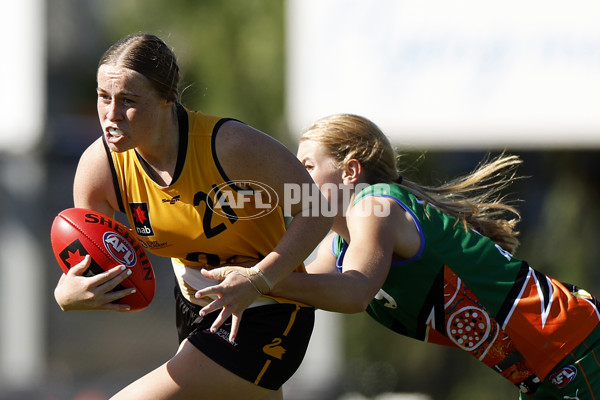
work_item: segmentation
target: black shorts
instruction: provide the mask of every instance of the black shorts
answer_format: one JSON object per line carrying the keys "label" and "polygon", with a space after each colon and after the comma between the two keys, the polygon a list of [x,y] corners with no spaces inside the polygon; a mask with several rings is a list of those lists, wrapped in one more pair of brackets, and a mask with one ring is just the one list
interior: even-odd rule
{"label": "black shorts", "polygon": [[214,333],[210,333],[210,327],[218,315],[218,310],[202,318],[199,315],[201,307],[184,298],[178,286],[175,289],[176,309],[176,321],[180,343],[186,339],[207,356],[231,372],[259,386],[273,390],[279,389],[297,370],[306,352],[314,324],[314,307],[303,307],[293,304],[272,304],[250,308],[244,311],[234,345],[228,342],[231,325],[231,317]]}

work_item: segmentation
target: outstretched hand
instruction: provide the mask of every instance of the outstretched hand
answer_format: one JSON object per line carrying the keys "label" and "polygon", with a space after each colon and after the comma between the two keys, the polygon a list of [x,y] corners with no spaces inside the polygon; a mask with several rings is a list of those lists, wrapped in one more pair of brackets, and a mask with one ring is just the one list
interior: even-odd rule
{"label": "outstretched hand", "polygon": [[91,261],[90,255],[86,255],[83,261],[73,266],[67,273],[62,275],[54,291],[55,299],[63,311],[78,310],[90,310],[95,309],[121,311],[127,311],[131,308],[125,304],[117,304],[112,302],[133,293],[133,289],[130,288],[117,291],[111,291],[130,275],[131,271],[124,266],[120,265],[102,273],[89,277],[84,275],[85,271],[89,268]]}
{"label": "outstretched hand", "polygon": [[210,296],[219,297],[203,308],[200,312],[201,316],[221,309],[220,313],[211,326],[211,332],[215,333],[220,326],[231,316],[232,320],[229,341],[233,343],[237,334],[243,313],[261,294],[255,289],[251,283],[245,276],[241,274],[241,270],[247,270],[247,268],[234,266],[228,266],[210,270],[202,269],[201,272],[204,277],[222,281],[220,284],[208,287],[198,291],[195,295],[196,298]]}

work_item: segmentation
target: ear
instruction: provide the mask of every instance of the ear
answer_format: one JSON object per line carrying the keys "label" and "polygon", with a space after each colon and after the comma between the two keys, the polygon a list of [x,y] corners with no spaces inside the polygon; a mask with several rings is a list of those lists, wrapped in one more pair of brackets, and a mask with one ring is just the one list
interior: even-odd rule
{"label": "ear", "polygon": [[175,102],[170,100],[164,99],[162,101],[161,107],[168,108],[172,107],[175,103]]}
{"label": "ear", "polygon": [[359,178],[362,173],[362,166],[359,161],[355,159],[350,159],[345,165],[344,170],[342,175],[343,183],[347,185],[351,184],[355,184],[359,179]]}

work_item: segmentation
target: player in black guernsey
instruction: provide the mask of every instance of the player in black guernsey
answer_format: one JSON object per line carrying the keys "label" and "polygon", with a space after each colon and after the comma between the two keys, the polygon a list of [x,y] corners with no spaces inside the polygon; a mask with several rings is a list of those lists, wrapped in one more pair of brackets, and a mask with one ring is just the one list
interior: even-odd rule
{"label": "player in black guernsey", "polygon": [[[128,36],[111,46],[100,60],[97,75],[97,107],[103,135],[90,145],[80,159],[74,182],[74,207],[91,209],[113,217],[115,211],[125,212],[135,233],[152,253],[172,258],[176,279],[176,321],[180,344],[179,349],[171,359],[117,393],[113,399],[281,399],[281,386],[298,368],[307,348],[314,321],[314,308],[264,296],[272,285],[292,271],[303,270],[302,263],[329,228],[331,219],[317,214],[302,215],[301,204],[285,205],[284,184],[314,185],[309,175],[295,157],[283,145],[261,132],[238,121],[210,116],[188,110],[178,103],[179,68],[174,53],[157,36],[141,33]],[[112,291],[127,275],[120,267],[92,277],[83,276],[88,265],[81,263],[62,276],[55,290],[56,300],[63,310],[124,310],[129,289]],[[259,264],[229,277],[214,298],[195,298],[195,291],[214,284],[199,272],[245,257],[262,258]],[[270,188],[281,203],[259,197],[257,185]],[[221,312],[200,316],[202,306],[213,303],[224,306]],[[285,206],[294,219],[286,231],[281,210]],[[259,199],[270,208],[271,213],[258,213],[255,207]],[[227,203],[222,199],[243,195],[248,202]],[[112,301],[124,297],[119,305]]]}

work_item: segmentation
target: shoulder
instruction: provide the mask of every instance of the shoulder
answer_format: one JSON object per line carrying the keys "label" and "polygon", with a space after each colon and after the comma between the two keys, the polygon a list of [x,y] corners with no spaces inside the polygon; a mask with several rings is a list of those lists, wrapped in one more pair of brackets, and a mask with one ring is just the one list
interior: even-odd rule
{"label": "shoulder", "polygon": [[87,176],[94,177],[98,180],[106,179],[108,177],[112,178],[110,172],[110,167],[109,152],[105,145],[102,137],[100,137],[87,147],[82,154],[78,163],[77,170],[77,174]]}
{"label": "shoulder", "polygon": [[[290,196],[288,191],[292,188],[308,186],[313,187],[314,193],[319,193],[311,177],[297,157],[278,141],[270,136],[254,128],[234,120],[228,120],[220,128],[213,144],[217,163],[221,166],[223,172],[230,181],[254,181],[266,185],[276,193],[285,212],[292,216],[296,215],[306,206],[305,202],[296,201]],[[322,195],[318,201],[326,201]]]}
{"label": "shoulder", "polygon": [[274,138],[259,130],[236,120],[228,120],[220,126],[214,142],[216,157],[229,177],[235,180],[240,179],[264,180],[263,182],[271,181],[275,184],[285,182],[308,183],[312,182],[309,175],[294,154],[289,151],[286,147]]}
{"label": "shoulder", "polygon": [[392,184],[374,184],[372,185],[366,185],[362,188],[359,187],[353,201],[353,205],[348,212],[348,219],[364,219],[383,218],[388,219],[405,212],[404,207],[397,207],[401,201],[398,196],[399,192],[397,186]]}
{"label": "shoulder", "polygon": [[220,158],[228,155],[235,154],[241,155],[250,153],[260,150],[262,146],[277,147],[283,146],[277,140],[259,130],[234,119],[221,119],[217,124],[218,130],[215,145]]}
{"label": "shoulder", "polygon": [[201,113],[201,111],[192,110],[188,109],[181,105],[177,105],[177,110],[179,123],[187,124],[187,127],[190,133],[195,133],[199,132],[205,134],[212,134],[215,130],[219,130],[222,124],[233,119]]}
{"label": "shoulder", "polygon": [[80,160],[91,161],[107,160],[107,152],[102,137],[99,137],[86,148],[81,155]]}
{"label": "shoulder", "polygon": [[367,185],[366,183],[364,188],[360,188],[355,198],[355,203],[359,201],[364,198],[371,196],[378,197],[385,197],[394,199],[402,201],[407,198],[411,193],[397,185],[392,183],[376,183],[378,184]]}
{"label": "shoulder", "polygon": [[355,195],[351,212],[358,213],[368,211],[376,215],[374,216],[388,215],[392,216],[397,215],[410,215],[419,219],[418,215],[415,215],[415,210],[422,209],[422,202],[412,193],[408,190],[392,183],[380,183],[366,186]]}
{"label": "shoulder", "polygon": [[75,176],[73,190],[75,205],[77,207],[87,208],[102,212],[108,215],[112,215],[111,210],[118,209],[108,154],[103,142],[102,136],[95,141],[83,152],[78,164]]}
{"label": "shoulder", "polygon": [[404,258],[409,258],[417,254],[421,245],[421,239],[418,227],[418,223],[399,198],[403,191],[395,185],[389,184],[380,184],[370,186],[358,194],[354,204],[347,213],[347,223],[352,239],[351,243],[356,244],[358,238],[358,243],[368,243],[379,242],[389,242],[393,249],[394,253]]}

